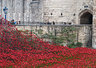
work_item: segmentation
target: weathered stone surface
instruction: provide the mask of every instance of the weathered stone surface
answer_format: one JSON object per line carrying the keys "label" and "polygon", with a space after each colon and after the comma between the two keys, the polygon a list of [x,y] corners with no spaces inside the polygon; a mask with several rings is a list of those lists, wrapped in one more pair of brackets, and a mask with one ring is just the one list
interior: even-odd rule
{"label": "weathered stone surface", "polygon": [[[72,1],[68,0],[33,0],[35,1],[29,0],[6,0],[8,1],[4,0],[0,0],[0,10],[3,10],[1,11],[0,11],[0,15],[1,13],[3,18],[4,16],[3,9],[6,5],[8,8],[8,16],[7,18],[9,21],[13,19],[16,21],[22,21],[23,23],[26,22],[54,22],[52,21],[57,22],[67,22],[67,23],[71,22],[73,24],[78,24],[80,23],[76,21],[79,21],[79,13],[86,9],[91,10],[93,10],[93,0],[70,0]],[[95,4],[95,0],[94,0],[94,2]],[[61,23],[56,23],[59,24]]]}
{"label": "weathered stone surface", "polygon": [[[93,16],[93,20],[91,25],[94,25],[92,26],[87,26],[86,24],[86,27],[80,27],[80,30],[76,33],[78,33],[78,40],[83,43],[84,43],[84,47],[88,41],[89,42],[88,40],[92,39],[92,45],[93,43],[92,47],[96,47],[96,37],[95,39],[96,33],[96,0],[0,0],[0,16],[1,14],[3,18],[4,16],[4,14],[3,9],[6,5],[8,8],[7,20],[11,21],[13,19],[16,21],[21,21],[21,24],[30,24],[38,22],[46,22],[44,23],[51,22],[53,24],[54,21],[56,25],[57,24],[61,24],[65,25],[65,24],[67,25],[71,23],[73,25],[80,25],[81,22],[80,21],[81,16],[87,13],[88,13]],[[36,30],[41,29],[45,30],[44,31],[44,33],[51,31],[55,31],[54,30],[55,27],[51,26],[53,27],[38,27],[40,26],[32,27],[28,26],[24,27],[26,26],[19,27],[17,26],[18,29],[24,30],[26,29],[31,30],[32,28]],[[57,32],[60,28],[58,28],[60,27],[56,28]],[[86,19],[86,14],[85,17]]]}
{"label": "weathered stone surface", "polygon": [[[77,37],[76,38],[76,42],[79,41],[77,42],[82,42],[83,43],[83,47],[87,47],[85,46],[90,45],[91,47],[92,43],[92,34],[90,32],[92,31],[90,26],[85,26],[87,25],[80,27],[79,26],[75,26],[78,30],[78,28],[80,29],[76,32],[75,32]],[[55,25],[51,26],[53,25],[48,26],[46,25],[39,26],[35,25],[33,26],[29,25],[31,26],[15,26],[20,30],[30,30],[28,31],[32,30],[37,32],[40,28],[41,29],[43,30],[43,34],[45,34],[51,32],[55,34],[55,32],[58,37],[59,36],[61,35],[59,34],[57,34],[57,33],[61,31],[61,29],[65,26],[53,26]],[[95,37],[96,39],[96,36],[94,36]],[[66,25],[66,27],[67,27],[67,26]],[[86,30],[86,28],[87,28],[87,29]],[[57,31],[55,31],[55,30],[56,30]],[[82,31],[82,32],[81,33],[81,31]]]}

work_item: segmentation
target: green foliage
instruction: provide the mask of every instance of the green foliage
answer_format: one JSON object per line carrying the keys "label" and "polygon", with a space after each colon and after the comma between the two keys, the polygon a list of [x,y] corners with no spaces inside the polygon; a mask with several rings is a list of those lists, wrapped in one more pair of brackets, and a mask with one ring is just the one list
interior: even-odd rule
{"label": "green foliage", "polygon": [[[76,41],[76,31],[77,29],[74,27],[71,26],[70,27],[62,27],[61,31],[58,32],[56,31],[56,32],[49,32],[49,33],[43,34],[43,30],[42,29],[37,30],[37,33],[32,30],[31,31],[33,33],[38,36],[39,35],[39,37],[41,37],[41,38],[45,38],[50,40],[52,40],[53,43],[57,45],[64,45],[64,43],[67,43],[67,44],[69,48],[76,48],[76,47],[81,47],[82,46],[82,43],[78,42],[76,44],[74,43]],[[28,30],[25,31],[20,31],[20,32],[24,32],[24,33],[28,34]],[[57,33],[60,33],[60,35],[58,36]],[[38,34],[37,34],[38,33]],[[56,34],[55,33],[56,33]]]}
{"label": "green foliage", "polygon": [[47,33],[41,36],[43,38],[48,38],[48,34]]}
{"label": "green foliage", "polygon": [[82,43],[81,42],[77,42],[76,45],[76,46],[81,47],[82,45]]}
{"label": "green foliage", "polygon": [[68,47],[71,48],[75,48],[76,47],[74,43],[75,42],[68,44]]}
{"label": "green foliage", "polygon": [[76,32],[75,34],[76,28],[74,27],[69,26],[71,27],[63,27],[61,31],[61,33],[64,39],[64,41],[67,41],[67,43],[74,42],[76,37]]}
{"label": "green foliage", "polygon": [[82,43],[81,42],[73,43],[75,42],[68,44],[68,47],[71,48],[81,47],[82,45]]}
{"label": "green foliage", "polygon": [[38,34],[43,34],[43,30],[41,29],[39,29],[38,32]]}
{"label": "green foliage", "polygon": [[[76,40],[76,33],[75,32],[76,32],[76,28],[75,27],[72,27],[70,26],[70,27],[63,27],[60,32],[59,32],[58,33],[60,33],[60,35],[58,37],[57,34],[55,34],[53,32],[47,33],[41,36],[43,38],[51,39],[53,43],[57,44],[58,45],[59,44],[59,45],[63,45],[63,43],[68,43],[68,44],[74,42]],[[57,33],[57,32],[56,33]]]}

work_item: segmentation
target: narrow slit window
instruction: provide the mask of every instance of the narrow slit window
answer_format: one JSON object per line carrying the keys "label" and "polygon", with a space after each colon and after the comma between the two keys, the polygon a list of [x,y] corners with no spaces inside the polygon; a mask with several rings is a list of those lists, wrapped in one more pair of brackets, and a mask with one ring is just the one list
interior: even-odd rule
{"label": "narrow slit window", "polygon": [[61,13],[61,17],[63,14],[64,13]]}
{"label": "narrow slit window", "polygon": [[52,12],[51,15],[53,15]]}

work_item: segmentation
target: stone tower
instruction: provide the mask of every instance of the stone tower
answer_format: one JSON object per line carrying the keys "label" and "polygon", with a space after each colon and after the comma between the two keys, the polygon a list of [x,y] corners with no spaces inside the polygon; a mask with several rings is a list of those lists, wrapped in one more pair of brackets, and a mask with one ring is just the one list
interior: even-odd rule
{"label": "stone tower", "polygon": [[0,13],[2,16],[3,18],[4,16],[4,14],[3,9],[6,5],[8,9],[7,20],[9,20],[9,21],[13,19],[16,21],[21,21],[21,24],[29,24],[27,23],[32,24],[32,22],[44,22],[42,21],[43,17],[42,14],[43,10],[43,6],[42,2],[44,1],[41,0],[0,0]]}

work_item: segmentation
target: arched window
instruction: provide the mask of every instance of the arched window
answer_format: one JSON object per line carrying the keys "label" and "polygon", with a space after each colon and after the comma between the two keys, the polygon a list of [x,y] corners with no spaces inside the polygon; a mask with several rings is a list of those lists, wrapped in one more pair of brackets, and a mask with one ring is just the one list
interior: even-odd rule
{"label": "arched window", "polygon": [[93,14],[91,10],[85,9],[87,10],[84,10],[79,14],[80,24],[86,24],[84,25],[90,24],[92,26],[90,27],[91,26],[86,26],[89,28],[87,29],[83,29],[88,32],[88,36],[84,36],[86,37],[86,45],[89,47],[91,47],[92,43],[92,27],[93,18]]}
{"label": "arched window", "polygon": [[80,16],[80,24],[92,24],[93,17],[92,13],[91,13],[87,10],[85,11],[83,11]]}

